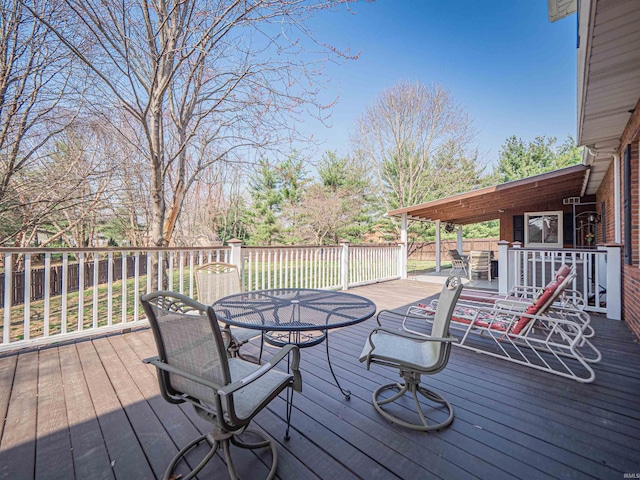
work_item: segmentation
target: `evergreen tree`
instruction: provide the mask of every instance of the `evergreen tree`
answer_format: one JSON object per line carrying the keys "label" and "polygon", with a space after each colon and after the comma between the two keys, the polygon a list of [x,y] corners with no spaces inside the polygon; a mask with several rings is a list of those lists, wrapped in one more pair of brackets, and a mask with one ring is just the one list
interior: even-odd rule
{"label": "evergreen tree", "polygon": [[580,163],[582,159],[582,148],[576,146],[573,138],[569,136],[562,144],[558,145],[555,137],[538,136],[532,141],[527,144],[521,139],[511,135],[505,142],[500,151],[498,164],[495,170],[495,174],[499,182],[507,182],[551,171]]}
{"label": "evergreen tree", "polygon": [[249,182],[250,193],[252,201],[252,205],[250,213],[251,231],[249,238],[249,243],[256,245],[269,245],[280,240],[280,228],[277,217],[281,209],[282,195],[280,188],[281,182],[277,170],[268,160],[264,159],[260,161],[257,169]]}

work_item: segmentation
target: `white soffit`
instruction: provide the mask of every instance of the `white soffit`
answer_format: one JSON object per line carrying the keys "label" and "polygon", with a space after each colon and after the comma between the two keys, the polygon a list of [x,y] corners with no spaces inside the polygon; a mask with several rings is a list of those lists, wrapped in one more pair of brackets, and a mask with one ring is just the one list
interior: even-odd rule
{"label": "white soffit", "polygon": [[619,144],[622,133],[640,96],[640,0],[592,0],[584,3],[589,7],[580,10],[580,23],[588,22],[588,31],[580,33],[580,47],[584,62],[580,67],[578,89],[581,94],[579,99],[578,138],[579,144],[593,146],[597,148]]}
{"label": "white soffit", "polygon": [[548,13],[550,22],[554,22],[574,13],[577,11],[577,0],[548,0]]}
{"label": "white soffit", "polygon": [[578,54],[578,144],[592,147],[600,154],[595,158],[591,157],[585,163],[592,165],[585,194],[595,194],[610,164],[612,157],[602,153],[618,149],[623,132],[640,97],[640,0],[582,0],[580,5],[579,20],[579,30],[580,42]]}

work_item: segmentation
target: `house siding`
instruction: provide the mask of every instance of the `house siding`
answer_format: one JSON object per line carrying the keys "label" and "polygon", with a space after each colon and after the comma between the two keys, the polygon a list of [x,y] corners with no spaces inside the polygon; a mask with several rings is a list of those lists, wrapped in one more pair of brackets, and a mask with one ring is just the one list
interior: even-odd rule
{"label": "house siding", "polygon": [[[622,285],[622,316],[639,340],[640,338],[640,181],[639,151],[640,133],[640,98],[622,136],[619,152],[621,163],[620,190],[621,194],[620,203],[621,231],[624,232],[624,152],[627,146],[631,144],[631,235],[632,249],[631,264],[624,264],[623,258]],[[601,184],[596,196],[598,202],[604,201],[607,221],[606,229],[608,242],[614,242],[614,166],[612,162]],[[621,238],[624,242],[624,233]]]}

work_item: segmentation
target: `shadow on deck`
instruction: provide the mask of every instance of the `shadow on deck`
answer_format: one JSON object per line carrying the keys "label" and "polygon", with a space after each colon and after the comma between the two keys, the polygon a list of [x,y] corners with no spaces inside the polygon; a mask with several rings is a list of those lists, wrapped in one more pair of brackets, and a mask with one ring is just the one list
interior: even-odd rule
{"label": "shadow on deck", "polygon": [[[255,423],[278,441],[279,459],[278,478],[291,479],[481,478],[485,479],[622,478],[624,473],[640,473],[640,347],[624,323],[594,317],[595,341],[604,358],[596,367],[596,382],[586,385],[458,348],[453,350],[448,368],[425,381],[451,401],[457,415],[451,427],[441,432],[425,433],[415,432],[390,424],[378,415],[371,404],[371,393],[377,385],[398,379],[397,372],[377,366],[370,372],[356,360],[375,319],[334,332],[331,337],[331,359],[341,383],[352,391],[351,401],[346,401],[332,381],[322,345],[302,350],[303,393],[295,396],[291,440],[283,442],[285,403],[280,397],[256,417]],[[187,407],[170,405],[160,398],[153,368],[141,363],[141,359],[155,354],[151,332],[145,329],[126,334],[119,334],[0,356],[0,473],[0,478],[92,478],[142,479],[160,477],[177,449],[210,427]],[[372,299],[381,308],[395,309],[437,294],[440,285],[411,281],[395,281],[358,288],[351,291]],[[249,452],[240,452],[235,457],[241,478],[266,478],[268,460]],[[222,459],[217,456],[198,478],[228,475]],[[200,451],[189,456],[192,463]]]}

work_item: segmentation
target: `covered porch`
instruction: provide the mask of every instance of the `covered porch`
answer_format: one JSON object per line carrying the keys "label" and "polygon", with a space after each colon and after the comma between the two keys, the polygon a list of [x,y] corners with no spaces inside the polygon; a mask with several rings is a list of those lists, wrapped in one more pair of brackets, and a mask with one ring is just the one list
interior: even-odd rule
{"label": "covered porch", "polygon": [[578,276],[572,287],[586,299],[588,311],[606,314],[610,319],[621,319],[620,303],[621,293],[621,261],[619,245],[610,243],[607,233],[607,223],[620,224],[619,216],[607,217],[604,205],[598,204],[593,196],[585,194],[591,168],[585,165],[577,165],[522,179],[388,212],[389,216],[401,218],[401,241],[408,245],[408,226],[411,221],[433,222],[436,227],[436,261],[435,272],[418,276],[418,280],[440,282],[452,272],[443,268],[445,262],[449,263],[448,252],[442,250],[441,230],[445,226],[449,232],[457,231],[457,250],[462,255],[472,253],[463,250],[462,226],[492,220],[500,221],[500,240],[497,250],[490,253],[495,264],[492,277],[497,279],[488,282],[489,276],[479,282],[470,268],[465,271],[469,280],[465,286],[495,290],[504,294],[515,285],[524,285],[542,289],[559,266],[566,263],[575,268]]}
{"label": "covered porch", "polygon": [[[640,471],[640,404],[640,375],[634,365],[640,358],[640,349],[625,324],[594,316],[595,342],[604,357],[596,366],[596,382],[583,384],[454,347],[447,369],[425,381],[448,397],[455,410],[455,420],[450,428],[429,434],[410,431],[386,422],[371,406],[371,392],[380,384],[398,379],[396,371],[374,366],[369,372],[357,359],[368,332],[373,328],[375,320],[337,331],[331,349],[337,376],[353,391],[347,402],[332,382],[322,344],[302,351],[303,392],[295,397],[290,441],[283,442],[285,401],[280,397],[256,417],[255,424],[271,434],[278,443],[279,460],[278,479],[492,478],[509,479],[622,478],[624,473]],[[188,408],[167,404],[159,395],[154,370],[140,360],[155,353],[151,332],[144,328],[128,333],[96,337],[39,348],[3,353],[0,357],[0,416],[7,419],[0,425],[0,478],[116,478],[160,478],[170,457],[182,446],[209,426]],[[379,308],[404,310],[407,305],[435,297],[441,287],[402,279],[355,288],[352,292],[372,299]],[[236,459],[242,478],[265,478],[268,459],[241,453]],[[227,470],[218,456],[200,477],[209,478]]]}

